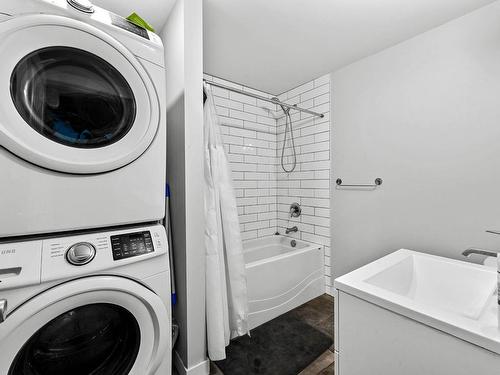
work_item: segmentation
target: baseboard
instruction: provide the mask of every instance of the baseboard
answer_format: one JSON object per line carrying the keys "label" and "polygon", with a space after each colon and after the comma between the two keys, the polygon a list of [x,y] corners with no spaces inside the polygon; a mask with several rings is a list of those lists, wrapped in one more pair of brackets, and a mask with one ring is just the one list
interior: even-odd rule
{"label": "baseboard", "polygon": [[179,354],[174,350],[174,366],[177,371],[179,375],[209,375],[210,371],[210,363],[208,359],[196,365],[189,368],[186,368]]}
{"label": "baseboard", "polygon": [[327,294],[333,297],[334,296],[333,287],[334,286],[326,286],[326,294]]}

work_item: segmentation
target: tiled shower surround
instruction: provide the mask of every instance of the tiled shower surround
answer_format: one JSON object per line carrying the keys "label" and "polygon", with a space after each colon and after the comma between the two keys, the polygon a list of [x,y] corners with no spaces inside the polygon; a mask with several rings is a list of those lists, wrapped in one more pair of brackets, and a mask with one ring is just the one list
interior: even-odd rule
{"label": "tiled shower surround", "polygon": [[[290,235],[312,243],[317,243],[325,246],[325,281],[328,292],[332,293],[330,237],[330,170],[331,166],[330,145],[330,75],[326,75],[302,85],[278,96],[281,101],[324,114],[323,118],[315,117],[303,112],[291,111],[297,161],[297,165],[293,172],[287,173],[279,166],[277,173],[278,230],[283,233],[285,228],[297,225],[299,232]],[[277,156],[281,157],[285,128],[285,117],[281,117],[277,123]],[[289,207],[291,202],[298,202],[302,208],[302,215],[298,218],[289,219]],[[289,170],[291,166],[292,152],[290,145],[290,137],[288,136],[285,151],[285,167]]]}
{"label": "tiled shower surround", "polygon": [[[285,128],[285,118],[281,108],[267,102],[219,88],[213,87],[223,140],[232,170],[234,186],[236,193],[241,230],[243,239],[251,239],[272,235],[277,231],[284,234],[285,228],[297,225],[300,231],[289,235],[294,237],[325,246],[325,282],[328,293],[332,291],[330,252],[330,192],[329,188],[330,154],[330,76],[326,75],[278,96],[280,100],[322,113],[324,118],[315,117],[296,111],[291,111],[297,158],[297,165],[293,172],[287,173],[282,170],[280,160]],[[205,79],[270,98],[274,96],[214,77],[205,74]],[[297,201],[302,207],[301,217],[288,220],[289,205]],[[291,148],[288,140],[285,155],[287,168],[291,167]]]}

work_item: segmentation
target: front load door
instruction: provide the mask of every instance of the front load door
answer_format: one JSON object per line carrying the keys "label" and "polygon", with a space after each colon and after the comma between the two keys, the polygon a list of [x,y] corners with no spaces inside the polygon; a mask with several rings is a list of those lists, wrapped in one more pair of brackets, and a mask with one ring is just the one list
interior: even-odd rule
{"label": "front load door", "polygon": [[116,40],[94,27],[76,20],[52,15],[27,15],[13,18],[0,24],[0,53],[2,57],[0,68],[0,145],[19,157],[39,166],[60,172],[80,174],[102,173],[123,167],[137,158],[148,148],[155,136],[159,125],[159,104],[155,88],[145,70],[132,53]]}
{"label": "front load door", "polygon": [[105,276],[83,278],[60,285],[46,291],[12,311],[0,325],[0,374],[12,375],[151,375],[160,366],[170,342],[170,335],[167,310],[158,296],[140,284],[125,278]]}

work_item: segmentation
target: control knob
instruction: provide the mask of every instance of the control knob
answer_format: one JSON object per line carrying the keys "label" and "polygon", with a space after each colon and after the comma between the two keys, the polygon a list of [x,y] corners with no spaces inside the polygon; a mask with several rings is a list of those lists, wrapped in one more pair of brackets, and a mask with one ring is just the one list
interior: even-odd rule
{"label": "control knob", "polygon": [[66,255],[66,260],[71,264],[76,266],[80,266],[85,265],[91,262],[94,258],[96,254],[96,250],[94,246],[90,243],[86,242],[82,242],[73,245],[67,250]]}

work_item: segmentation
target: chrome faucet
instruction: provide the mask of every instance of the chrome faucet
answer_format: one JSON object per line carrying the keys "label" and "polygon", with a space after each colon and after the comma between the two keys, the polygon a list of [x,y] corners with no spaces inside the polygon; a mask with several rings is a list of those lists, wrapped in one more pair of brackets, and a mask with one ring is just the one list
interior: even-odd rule
{"label": "chrome faucet", "polygon": [[[476,254],[494,257],[497,259],[497,284],[498,282],[497,292],[498,312],[498,324],[500,329],[500,253],[490,251],[476,248],[469,248],[461,254],[468,257],[472,254]],[[500,235],[500,231],[494,230],[487,230],[486,232],[491,234]]]}
{"label": "chrome faucet", "polygon": [[490,251],[482,249],[476,248],[468,248],[468,249],[462,252],[462,255],[466,257],[469,257],[473,254],[488,256],[493,257],[497,257],[497,253]]}
{"label": "chrome faucet", "polygon": [[[495,252],[483,249],[472,247],[462,252],[462,256],[469,257],[473,254],[481,255],[485,256],[494,257],[496,258],[498,256],[498,252]],[[500,231],[492,230],[487,230],[486,233],[494,234],[496,235],[500,235]],[[499,265],[500,267],[500,262]],[[500,273],[500,268],[499,271]]]}
{"label": "chrome faucet", "polygon": [[296,226],[294,226],[290,228],[286,228],[286,229],[285,233],[288,234],[292,232],[298,232],[298,227]]}

